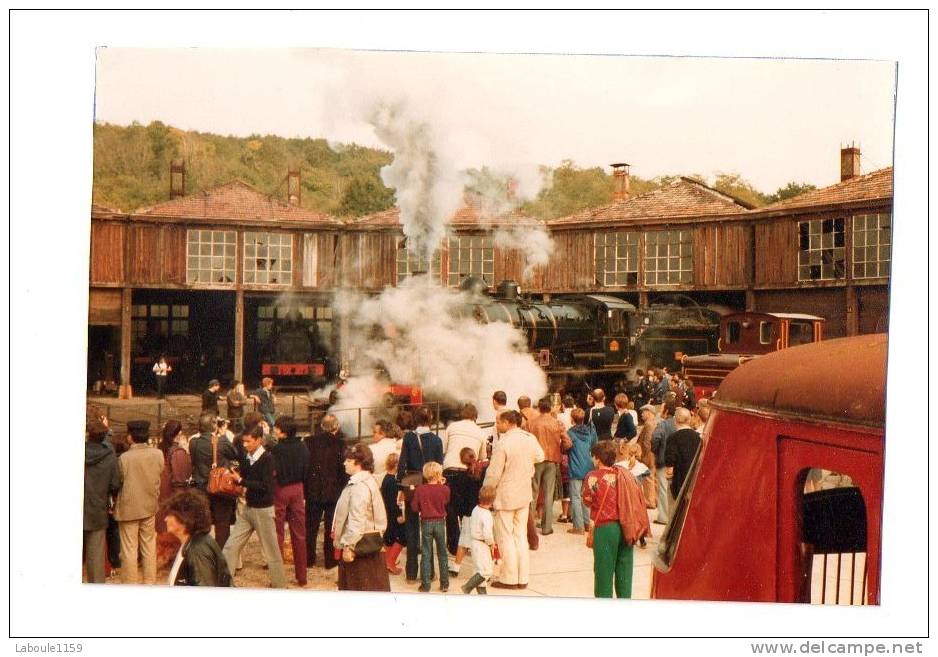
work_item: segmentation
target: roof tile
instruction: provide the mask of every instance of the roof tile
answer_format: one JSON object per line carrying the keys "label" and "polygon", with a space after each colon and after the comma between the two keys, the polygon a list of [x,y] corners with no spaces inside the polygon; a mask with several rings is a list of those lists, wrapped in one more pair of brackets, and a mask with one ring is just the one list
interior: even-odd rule
{"label": "roof tile", "polygon": [[760,212],[828,205],[884,198],[891,198],[893,194],[893,167],[887,167],[826,187],[806,192],[797,196],[756,209]]}
{"label": "roof tile", "polygon": [[263,193],[244,181],[236,180],[231,182],[203,191],[137,210],[135,214],[220,219],[269,220],[288,220],[321,222],[333,224],[342,224],[340,220],[334,217],[289,204]]}

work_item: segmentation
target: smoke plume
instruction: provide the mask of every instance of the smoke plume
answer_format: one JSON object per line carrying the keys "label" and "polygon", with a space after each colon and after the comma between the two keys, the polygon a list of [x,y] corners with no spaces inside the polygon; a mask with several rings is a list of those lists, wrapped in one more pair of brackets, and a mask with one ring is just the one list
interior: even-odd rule
{"label": "smoke plume", "polygon": [[372,373],[378,368],[385,370],[392,381],[400,384],[419,385],[427,397],[456,403],[473,402],[484,418],[490,412],[492,392],[503,389],[511,400],[523,395],[538,398],[547,392],[546,376],[527,352],[524,335],[507,323],[497,322],[482,325],[465,312],[471,299],[469,294],[432,285],[424,275],[407,279],[396,288],[389,288],[377,297],[366,297],[353,291],[337,299],[337,310],[350,318],[351,344],[347,345],[352,371],[358,374],[340,389],[337,409],[379,406],[385,388]]}

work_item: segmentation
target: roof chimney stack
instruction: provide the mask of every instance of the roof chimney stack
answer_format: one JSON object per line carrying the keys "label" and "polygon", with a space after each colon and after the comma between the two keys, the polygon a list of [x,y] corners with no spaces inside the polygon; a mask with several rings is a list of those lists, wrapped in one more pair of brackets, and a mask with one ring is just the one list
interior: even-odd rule
{"label": "roof chimney stack", "polygon": [[614,187],[614,200],[617,202],[623,201],[629,198],[630,181],[629,172],[629,163],[614,163],[610,165],[613,169]]}
{"label": "roof chimney stack", "polygon": [[840,165],[841,173],[841,182],[855,178],[861,175],[860,168],[860,149],[851,143],[850,147],[841,147]]}
{"label": "roof chimney stack", "polygon": [[185,161],[182,159],[171,159],[170,182],[170,200],[180,197],[185,196],[186,180],[186,172]]}
{"label": "roof chimney stack", "polygon": [[289,170],[287,178],[287,196],[289,205],[299,206],[301,197],[301,179],[299,169]]}

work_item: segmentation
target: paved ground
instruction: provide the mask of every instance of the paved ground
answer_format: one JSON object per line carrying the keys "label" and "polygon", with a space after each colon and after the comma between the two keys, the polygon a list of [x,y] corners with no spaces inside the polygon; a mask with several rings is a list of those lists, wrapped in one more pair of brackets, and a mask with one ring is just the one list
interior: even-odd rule
{"label": "paved ground", "polygon": [[[585,536],[569,534],[570,524],[555,523],[554,533],[540,538],[539,549],[530,553],[531,561],[531,574],[528,589],[518,591],[489,588],[489,595],[544,596],[593,598],[592,551],[585,547]],[[645,549],[635,548],[632,598],[648,600],[651,587],[652,555],[663,526],[652,524],[653,537]],[[269,583],[259,542],[254,536],[247,545],[242,557],[244,567],[234,576],[237,587],[265,588]],[[308,570],[308,590],[336,590],[336,569],[326,571],[320,564]],[[455,578],[451,577],[449,595],[463,595],[459,588],[471,575],[471,559],[467,557],[460,575]],[[392,591],[417,593],[419,582],[409,583],[403,574],[391,577]],[[288,588],[297,589],[292,564],[285,564]],[[433,585],[432,595],[440,595],[438,580]],[[164,583],[168,576],[166,571],[161,571],[159,581]],[[405,554],[402,554],[398,564],[403,567]],[[108,583],[118,583],[117,578],[110,578]],[[321,564],[321,548],[316,556]]]}

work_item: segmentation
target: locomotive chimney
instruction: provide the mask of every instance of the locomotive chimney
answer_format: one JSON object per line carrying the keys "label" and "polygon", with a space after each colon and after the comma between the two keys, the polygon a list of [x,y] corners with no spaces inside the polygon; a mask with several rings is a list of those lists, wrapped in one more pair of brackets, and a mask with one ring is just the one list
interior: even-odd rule
{"label": "locomotive chimney", "polygon": [[860,168],[860,149],[851,143],[850,147],[841,147],[840,165],[841,171],[841,182],[855,178],[861,175]]}
{"label": "locomotive chimney", "polygon": [[610,165],[613,169],[614,187],[614,200],[617,202],[623,201],[629,198],[629,190],[630,186],[629,169],[630,165],[627,163],[614,163]]}
{"label": "locomotive chimney", "polygon": [[300,204],[301,192],[301,181],[299,168],[297,169],[288,171],[287,180],[287,194],[288,202],[290,205],[299,206]]}
{"label": "locomotive chimney", "polygon": [[173,159],[170,164],[170,200],[180,197],[185,196],[186,176],[185,160],[181,159]]}
{"label": "locomotive chimney", "polygon": [[520,286],[516,281],[508,279],[510,280],[504,280],[498,284],[496,291],[496,296],[502,299],[513,301],[518,298],[520,291]]}

